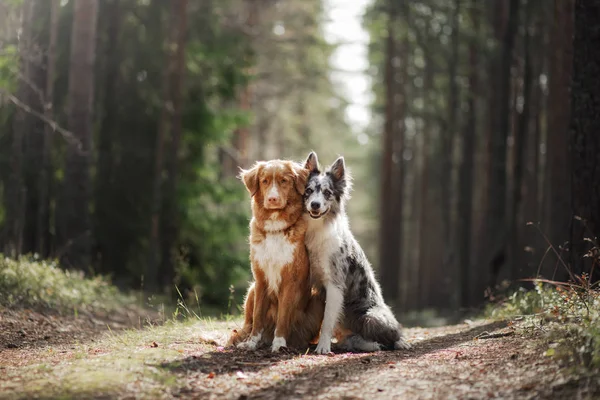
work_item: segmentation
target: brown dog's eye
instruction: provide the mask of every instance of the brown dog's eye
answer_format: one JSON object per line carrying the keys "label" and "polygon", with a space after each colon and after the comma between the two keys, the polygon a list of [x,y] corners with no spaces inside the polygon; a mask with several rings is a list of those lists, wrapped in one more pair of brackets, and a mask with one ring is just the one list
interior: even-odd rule
{"label": "brown dog's eye", "polygon": [[267,184],[268,183],[268,179],[263,179],[262,182],[263,184]]}
{"label": "brown dog's eye", "polygon": [[287,178],[286,180],[285,178],[281,180],[282,185],[283,184],[287,183]]}

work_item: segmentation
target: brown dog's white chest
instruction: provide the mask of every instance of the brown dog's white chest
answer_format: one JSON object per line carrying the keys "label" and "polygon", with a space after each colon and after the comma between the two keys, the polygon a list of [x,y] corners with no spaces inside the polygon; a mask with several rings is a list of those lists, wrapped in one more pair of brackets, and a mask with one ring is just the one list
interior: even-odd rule
{"label": "brown dog's white chest", "polygon": [[281,281],[281,276],[283,268],[293,263],[294,259],[294,255],[298,244],[290,241],[284,232],[267,232],[261,241],[252,243],[251,247],[252,257],[252,261],[261,269],[265,276],[269,289],[274,292],[278,292]]}

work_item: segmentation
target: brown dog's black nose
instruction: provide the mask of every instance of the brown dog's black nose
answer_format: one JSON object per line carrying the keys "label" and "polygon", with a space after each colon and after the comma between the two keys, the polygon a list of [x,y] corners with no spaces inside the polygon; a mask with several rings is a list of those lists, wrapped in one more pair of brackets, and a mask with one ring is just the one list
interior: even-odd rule
{"label": "brown dog's black nose", "polygon": [[315,201],[312,201],[310,205],[313,210],[316,210],[320,208],[320,203]]}

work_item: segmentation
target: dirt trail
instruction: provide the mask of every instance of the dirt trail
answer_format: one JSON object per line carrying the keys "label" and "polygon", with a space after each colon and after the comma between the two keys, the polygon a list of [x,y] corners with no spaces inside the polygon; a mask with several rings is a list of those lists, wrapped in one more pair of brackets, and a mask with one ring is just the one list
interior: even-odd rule
{"label": "dirt trail", "polygon": [[[74,362],[71,351],[63,355],[51,350],[72,346],[66,343],[47,346],[40,350],[34,348],[0,349],[0,365],[8,360],[21,357],[29,362],[3,364],[0,370],[0,377],[5,371],[8,378],[4,387],[0,378],[0,398],[126,398],[291,399],[298,398],[341,399],[474,399],[501,398],[506,399],[599,398],[600,391],[597,379],[575,379],[567,374],[569,370],[552,358],[544,355],[549,345],[539,332],[514,329],[501,322],[478,321],[473,323],[433,328],[414,328],[405,330],[408,339],[414,346],[414,350],[363,354],[342,353],[326,356],[293,353],[273,354],[266,350],[255,352],[225,349],[220,346],[236,322],[216,322],[166,326],[121,340],[112,333],[112,346],[105,343],[102,337],[95,339],[100,352],[92,345],[86,345],[83,359]],[[87,382],[64,389],[70,371],[78,382],[86,373],[86,362],[95,373],[102,366],[122,377],[121,381],[103,375],[91,388]],[[35,359],[27,355],[33,352],[42,357],[36,361],[50,363],[50,368],[34,368]],[[37,386],[29,392],[20,385],[28,379]],[[133,357],[138,364],[124,364],[122,360]],[[24,379],[32,370],[33,375]]]}

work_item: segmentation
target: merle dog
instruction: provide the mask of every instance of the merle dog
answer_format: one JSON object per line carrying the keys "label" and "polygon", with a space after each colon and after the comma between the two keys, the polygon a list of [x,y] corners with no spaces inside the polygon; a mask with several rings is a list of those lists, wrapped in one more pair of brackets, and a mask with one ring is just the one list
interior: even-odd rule
{"label": "merle dog", "polygon": [[326,291],[325,313],[316,353],[325,354],[331,352],[331,340],[335,327],[349,334],[339,342],[343,349],[353,351],[375,351],[383,349],[407,349],[411,347],[403,338],[400,325],[383,299],[381,289],[375,277],[373,270],[362,249],[351,232],[345,210],[351,187],[351,177],[345,166],[343,157],[338,158],[324,173],[320,171],[316,153],[311,152],[304,166],[311,171],[304,195],[305,219],[309,222],[305,242],[309,253],[311,273],[314,283],[322,285]]}

